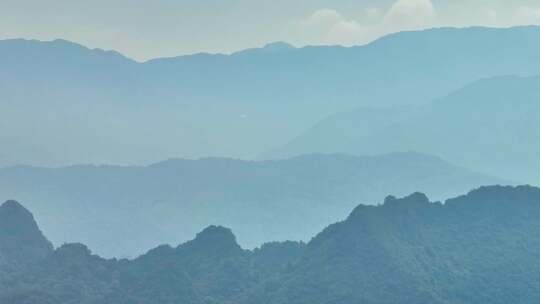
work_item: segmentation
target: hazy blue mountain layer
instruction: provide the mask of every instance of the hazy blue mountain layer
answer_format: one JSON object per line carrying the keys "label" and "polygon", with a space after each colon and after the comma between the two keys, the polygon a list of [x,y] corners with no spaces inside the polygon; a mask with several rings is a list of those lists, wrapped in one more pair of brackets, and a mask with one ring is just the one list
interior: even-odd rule
{"label": "hazy blue mountain layer", "polygon": [[[343,221],[329,226],[307,243],[271,243],[253,251],[241,249],[230,229],[216,226],[207,227],[192,240],[176,247],[160,246],[133,260],[107,260],[93,254],[82,244],[66,244],[37,261],[30,261],[13,274],[0,274],[0,302],[13,304],[72,303],[190,303],[194,304],[211,303],[271,304],[288,303],[366,303],[370,304],[389,303],[496,303],[537,303],[540,299],[539,279],[540,235],[540,189],[528,186],[514,187],[493,186],[480,188],[466,195],[447,200],[444,204],[430,201],[424,194],[416,193],[401,199],[390,196],[379,206],[360,205]],[[22,247],[27,244],[21,239]]]}
{"label": "hazy blue mountain layer", "polygon": [[44,230],[54,243],[81,241],[103,256],[132,256],[161,243],[177,243],[187,240],[198,231],[211,224],[229,226],[237,233],[240,244],[250,248],[269,241],[288,240],[306,240],[330,223],[343,219],[356,204],[379,201],[389,193],[400,196],[420,190],[438,199],[458,194],[477,186],[506,183],[500,179],[478,174],[450,164],[436,157],[414,153],[399,153],[369,157],[313,154],[286,160],[252,162],[229,159],[171,160],[144,167],[94,166],[76,166],[54,169],[20,166],[0,170],[0,198],[16,198],[34,211]]}
{"label": "hazy blue mountain layer", "polygon": [[326,116],[364,106],[416,105],[426,103],[479,79],[505,75],[527,76],[540,74],[540,27],[520,27],[507,29],[474,28],[460,29],[439,29],[390,35],[365,46],[351,47],[308,47],[297,49],[281,43],[228,55],[202,54],[159,59],[138,63],[117,53],[90,49],[62,40],[47,42],[20,40],[0,40],[0,132],[0,166],[17,164],[50,165],[66,165],[84,163],[142,164],[175,157],[223,156],[249,158],[289,141]]}
{"label": "hazy blue mountain layer", "polygon": [[453,163],[481,172],[533,184],[540,184],[540,133],[538,126],[540,119],[540,77],[509,77],[487,79],[476,82],[452,93],[425,106],[415,107],[371,110],[363,108],[353,111],[335,115],[324,120],[288,144],[265,155],[270,158],[281,157],[314,152],[338,153],[348,153],[360,155],[405,151],[420,151],[439,156]]}

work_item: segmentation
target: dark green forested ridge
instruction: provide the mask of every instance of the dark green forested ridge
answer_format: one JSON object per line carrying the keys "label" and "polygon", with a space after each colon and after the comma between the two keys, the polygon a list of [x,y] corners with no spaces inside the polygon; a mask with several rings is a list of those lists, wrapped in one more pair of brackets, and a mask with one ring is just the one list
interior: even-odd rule
{"label": "dark green forested ridge", "polygon": [[41,259],[53,252],[53,246],[43,235],[39,229],[31,213],[17,202],[13,201],[6,201],[0,208],[0,274],[5,271],[12,271],[16,268],[28,263]]}
{"label": "dark green forested ridge", "polygon": [[[284,303],[537,303],[540,299],[540,266],[537,262],[540,256],[540,188],[528,186],[512,187],[493,186],[480,188],[462,196],[450,199],[444,203],[432,202],[423,194],[416,193],[401,199],[389,197],[379,206],[359,206],[343,221],[327,227],[307,244],[291,242],[268,244],[254,250],[244,250],[237,244],[234,234],[227,228],[212,226],[199,233],[193,240],[175,247],[166,245],[158,247],[133,260],[101,259],[82,244],[68,244],[48,253],[39,260],[30,260],[16,272],[2,275],[0,282],[0,303],[27,304],[56,303],[191,303],[195,304],[218,303]],[[30,248],[30,243],[20,242]]]}

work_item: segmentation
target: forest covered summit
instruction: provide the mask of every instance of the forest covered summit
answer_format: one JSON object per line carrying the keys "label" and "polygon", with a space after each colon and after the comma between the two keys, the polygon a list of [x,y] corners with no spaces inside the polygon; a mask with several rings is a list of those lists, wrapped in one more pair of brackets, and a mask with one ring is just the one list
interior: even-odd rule
{"label": "forest covered summit", "polygon": [[193,240],[175,247],[161,246],[133,260],[107,260],[91,254],[82,244],[65,245],[37,261],[29,261],[17,272],[1,277],[0,299],[14,303],[69,303],[75,299],[80,303],[190,303],[259,303],[263,298],[268,303],[396,303],[403,301],[418,303],[507,303],[512,300],[522,303],[535,303],[540,296],[534,288],[540,270],[535,262],[540,256],[540,240],[530,236],[540,234],[540,189],[529,186],[509,187],[491,186],[477,189],[465,195],[447,200],[444,204],[431,201],[419,192],[403,198],[388,197],[380,206],[358,206],[346,220],[329,226],[306,244],[289,242],[267,244],[256,250],[245,250],[240,247],[229,229],[217,226],[208,227]]}

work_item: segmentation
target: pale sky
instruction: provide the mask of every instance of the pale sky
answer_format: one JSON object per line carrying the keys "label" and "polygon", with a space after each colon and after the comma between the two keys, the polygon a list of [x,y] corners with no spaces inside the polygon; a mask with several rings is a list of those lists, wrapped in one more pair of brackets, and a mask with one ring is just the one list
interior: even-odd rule
{"label": "pale sky", "polygon": [[70,0],[0,0],[0,39],[19,38],[50,40],[60,38],[80,43],[91,48],[113,49],[140,61],[158,57],[165,57],[202,52],[217,53],[229,53],[243,49],[262,46],[268,42],[283,41],[296,46],[337,44],[346,46],[364,44],[391,32],[446,26],[464,27],[474,25],[501,27],[520,25],[540,24],[540,0],[305,0],[96,0],[92,1]]}

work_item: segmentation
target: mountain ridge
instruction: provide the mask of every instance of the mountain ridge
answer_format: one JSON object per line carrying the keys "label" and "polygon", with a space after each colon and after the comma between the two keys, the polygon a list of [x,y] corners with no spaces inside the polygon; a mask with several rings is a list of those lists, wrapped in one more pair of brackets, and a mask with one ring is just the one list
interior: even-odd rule
{"label": "mountain ridge", "polygon": [[[444,203],[432,202],[423,193],[415,193],[401,198],[389,197],[382,205],[358,205],[345,220],[332,224],[315,235],[307,244],[288,242],[266,244],[253,250],[242,249],[234,241],[234,234],[227,228],[211,226],[202,231],[192,240],[173,247],[165,245],[154,248],[134,259],[104,259],[94,255],[83,244],[67,244],[57,249],[55,253],[11,276],[0,275],[0,300],[15,304],[69,303],[73,300],[83,303],[171,303],[178,302],[194,304],[209,303],[230,303],[253,304],[264,300],[270,304],[338,303],[342,304],[360,301],[370,304],[396,303],[404,300],[416,303],[472,303],[487,302],[501,304],[513,299],[523,303],[535,303],[540,296],[534,286],[540,269],[534,262],[538,259],[539,240],[528,236],[540,232],[536,219],[540,214],[540,188],[529,186],[484,186],[457,197],[447,199]],[[233,244],[232,250],[218,251],[213,244]]]}
{"label": "mountain ridge", "polygon": [[455,27],[444,26],[446,27],[439,27],[416,30],[401,31],[396,33],[390,33],[380,37],[368,43],[349,46],[334,45],[330,44],[326,45],[305,45],[300,47],[296,47],[285,41],[277,41],[269,42],[259,47],[242,49],[229,53],[211,53],[202,51],[195,53],[178,55],[170,57],[157,57],[142,61],[138,61],[129,57],[114,49],[94,48],[86,46],[81,43],[61,38],[57,38],[48,40],[44,40],[31,38],[14,38],[0,39],[0,43],[18,42],[27,43],[39,43],[50,44],[59,43],[101,53],[106,53],[117,54],[124,58],[139,64],[147,63],[150,61],[165,59],[173,59],[203,55],[216,55],[226,57],[247,51],[258,50],[262,50],[268,47],[272,47],[276,46],[282,49],[295,49],[300,50],[306,48],[336,48],[349,49],[362,48],[368,46],[377,46],[377,44],[392,43],[404,36],[418,35],[437,32],[437,33],[446,32],[456,33],[462,31],[480,31],[499,32],[512,29],[522,31],[538,29],[540,25],[521,25],[517,26],[501,27],[477,26]]}
{"label": "mountain ridge", "polygon": [[39,228],[32,214],[20,204],[13,200],[8,200],[0,206],[0,274],[12,272],[17,268],[28,263],[32,263],[44,258],[53,253],[53,246],[45,237]]}
{"label": "mountain ridge", "polygon": [[[465,29],[439,29],[395,34],[368,45],[348,48],[334,47],[311,47],[271,51],[259,49],[233,55],[200,56],[196,55],[138,63],[103,52],[67,47],[52,47],[48,44],[31,43],[26,50],[8,49],[5,42],[0,45],[1,83],[0,98],[6,101],[0,105],[0,119],[6,128],[0,129],[0,145],[4,146],[0,166],[22,163],[49,166],[59,166],[82,163],[111,163],[131,165],[153,162],[173,157],[194,158],[213,155],[249,159],[289,141],[329,115],[362,107],[410,106],[425,104],[479,79],[509,74],[527,76],[540,74],[540,43],[540,27],[518,27],[506,29],[469,28]],[[18,138],[6,130],[17,130]],[[142,127],[140,121],[148,122]]]}
{"label": "mountain ridge", "polygon": [[[191,160],[171,160],[146,166],[127,167],[121,166],[74,166],[63,168],[15,167],[0,169],[0,197],[16,197],[34,211],[46,232],[55,244],[77,241],[86,243],[103,256],[130,256],[159,243],[175,243],[187,239],[208,225],[220,225],[234,228],[241,244],[251,249],[267,241],[303,240],[330,223],[345,217],[356,204],[381,200],[390,193],[398,196],[417,191],[423,191],[436,198],[451,196],[484,184],[513,184],[502,179],[475,173],[432,156],[411,152],[362,157],[336,154],[332,155],[316,154],[277,161],[247,161],[223,158]],[[81,231],[79,237],[70,231]],[[123,248],[132,248],[124,253]]]}
{"label": "mountain ridge", "polygon": [[386,153],[390,152],[414,150],[437,155],[455,164],[488,174],[505,176],[511,179],[536,184],[540,181],[540,177],[530,168],[536,168],[540,160],[535,155],[540,148],[534,140],[536,131],[535,122],[540,116],[540,109],[536,101],[539,97],[536,87],[540,84],[540,76],[500,76],[477,81],[430,103],[424,106],[393,109],[360,109],[331,116],[317,124],[303,134],[283,146],[263,155],[263,159],[289,157],[316,151],[328,153],[338,152],[358,155]]}

